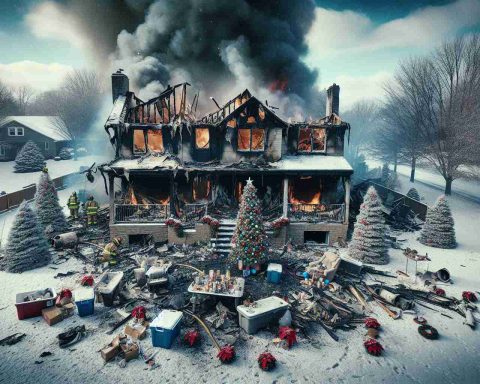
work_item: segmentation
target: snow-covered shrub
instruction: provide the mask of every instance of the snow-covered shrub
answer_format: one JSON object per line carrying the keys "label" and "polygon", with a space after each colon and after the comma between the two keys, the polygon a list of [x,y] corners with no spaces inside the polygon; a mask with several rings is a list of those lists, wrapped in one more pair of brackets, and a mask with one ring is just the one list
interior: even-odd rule
{"label": "snow-covered shrub", "polygon": [[454,221],[446,198],[442,195],[437,200],[434,206],[428,209],[425,222],[420,235],[419,241],[428,246],[447,249],[454,248],[456,247],[456,241],[454,225]]}
{"label": "snow-covered shrub", "polygon": [[46,265],[50,262],[51,256],[47,241],[44,236],[42,228],[35,213],[25,200],[20,206],[9,235],[7,244],[5,250],[5,257],[2,263],[2,267],[7,271],[16,273],[41,267]]}
{"label": "snow-covered shrub", "polygon": [[389,261],[385,239],[386,227],[382,209],[382,202],[377,192],[374,187],[370,187],[364,197],[364,200],[360,207],[360,211],[357,217],[351,241],[349,245],[349,252],[350,256],[363,262],[375,264],[385,264]]}
{"label": "snow-covered shrub", "polygon": [[14,166],[15,172],[22,173],[30,172],[34,172],[42,170],[46,165],[44,156],[41,151],[36,144],[32,141],[28,141],[21,149],[18,153],[16,157]]}
{"label": "snow-covered shrub", "polygon": [[69,150],[69,149],[65,147],[61,149],[59,153],[59,157],[63,160],[68,160],[72,158],[72,154]]}
{"label": "snow-covered shrub", "polygon": [[408,197],[417,201],[420,201],[420,196],[416,188],[412,187],[413,188],[410,188],[406,195]]}
{"label": "snow-covered shrub", "polygon": [[68,229],[68,224],[62,209],[60,205],[56,189],[52,181],[49,176],[48,172],[42,172],[37,187],[35,197],[35,203],[36,213],[40,222],[46,231],[49,226],[49,230],[55,232],[61,232]]}

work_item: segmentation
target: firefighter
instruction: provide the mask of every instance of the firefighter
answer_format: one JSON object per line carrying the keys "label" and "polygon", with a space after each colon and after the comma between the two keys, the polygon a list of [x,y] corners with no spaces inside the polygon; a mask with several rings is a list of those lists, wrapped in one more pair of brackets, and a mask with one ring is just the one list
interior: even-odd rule
{"label": "firefighter", "polygon": [[117,253],[118,249],[121,245],[123,240],[121,237],[114,237],[110,243],[106,244],[103,250],[102,257],[102,262],[107,262],[112,266],[117,264],[117,258],[118,254]]}
{"label": "firefighter", "polygon": [[87,216],[87,225],[96,225],[97,223],[97,219],[98,209],[99,207],[97,202],[95,201],[93,196],[89,196],[88,200],[85,205],[86,212]]}
{"label": "firefighter", "polygon": [[67,205],[70,211],[70,217],[74,219],[78,218],[79,216],[79,200],[75,191],[71,194],[71,195],[68,200]]}

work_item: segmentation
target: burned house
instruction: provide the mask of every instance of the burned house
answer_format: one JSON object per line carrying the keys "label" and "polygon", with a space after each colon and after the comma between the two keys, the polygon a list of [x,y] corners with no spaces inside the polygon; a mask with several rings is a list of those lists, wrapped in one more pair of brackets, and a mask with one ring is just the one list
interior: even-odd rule
{"label": "burned house", "polygon": [[[243,188],[248,178],[252,179],[263,205],[263,213],[266,223],[282,217],[289,217],[288,225],[268,231],[272,246],[282,246],[290,237],[294,243],[315,242],[323,244],[331,244],[347,236],[351,167],[343,156],[344,143],[350,127],[338,117],[339,87],[335,84],[328,89],[327,116],[317,121],[298,123],[288,123],[277,115],[273,109],[260,101],[247,90],[236,96],[214,112],[198,120],[192,116],[199,98],[197,94],[191,103],[187,102],[188,82],[169,87],[158,96],[145,102],[136,97],[129,89],[129,80],[125,74],[118,72],[112,75],[113,108],[105,126],[116,152],[115,160],[101,167],[102,172],[108,174],[110,203],[110,228],[112,236],[123,236],[129,243],[151,235],[155,240],[177,243],[189,243],[212,240],[219,249],[227,250]],[[218,235],[223,234],[223,244],[202,220],[207,214],[221,222]],[[184,230],[180,237],[175,228],[167,226],[165,222],[170,217],[178,218]]]}

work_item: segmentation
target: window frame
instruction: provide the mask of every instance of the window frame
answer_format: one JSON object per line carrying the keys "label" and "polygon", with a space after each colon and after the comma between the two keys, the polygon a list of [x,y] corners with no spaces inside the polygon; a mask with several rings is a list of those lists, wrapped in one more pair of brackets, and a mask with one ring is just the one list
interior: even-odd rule
{"label": "window frame", "polygon": [[[305,127],[299,128],[297,139],[297,152],[305,154],[312,153],[326,153],[327,147],[327,129],[324,127],[315,127],[307,126]],[[301,131],[307,129],[311,130],[310,131],[310,150],[303,150],[299,149],[300,137]],[[314,130],[323,130],[324,132],[324,148],[319,150],[320,149],[313,149],[314,147],[314,138],[313,134]]]}
{"label": "window frame", "polygon": [[49,144],[48,140],[47,142],[46,140],[44,143],[44,148],[45,150],[49,150],[50,149]]}
{"label": "window frame", "polygon": [[[240,152],[251,152],[256,153],[263,152],[265,151],[266,133],[264,128],[254,127],[246,127],[242,128],[238,128],[237,133],[237,151]],[[243,149],[239,148],[238,142],[239,142],[238,138],[240,130],[249,130],[250,132],[250,138],[249,149]],[[262,149],[252,149],[253,135],[253,129],[258,130],[256,129],[264,131],[263,132],[263,144]]]}
{"label": "window frame", "polygon": [[7,149],[5,145],[0,145],[0,156],[6,156],[6,151]]}
{"label": "window frame", "polygon": [[[24,128],[22,127],[15,126],[11,127],[8,127],[8,136],[13,137],[23,137],[25,134]],[[13,135],[11,132],[13,129]]]}
{"label": "window frame", "polygon": [[[163,133],[161,128],[156,129],[150,128],[146,129],[148,130],[144,130],[145,141],[146,143],[145,150],[146,151],[142,153],[148,153],[146,152],[153,153],[160,153],[160,154],[165,152],[165,147],[163,139]],[[149,131],[153,131],[156,132],[158,131],[162,139],[162,149],[161,151],[157,151],[151,150],[150,149],[148,141],[148,135]],[[139,152],[137,153],[141,153],[143,152]]]}

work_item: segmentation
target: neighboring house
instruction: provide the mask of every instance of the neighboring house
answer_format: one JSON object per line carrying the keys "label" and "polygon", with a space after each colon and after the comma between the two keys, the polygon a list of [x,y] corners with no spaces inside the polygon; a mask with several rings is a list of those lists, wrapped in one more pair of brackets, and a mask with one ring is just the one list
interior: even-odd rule
{"label": "neighboring house", "polygon": [[[282,217],[288,217],[289,225],[268,232],[271,245],[281,247],[289,239],[298,244],[309,242],[329,244],[346,239],[348,225],[350,194],[350,180],[353,170],[343,156],[345,133],[349,133],[350,126],[338,117],[339,86],[334,84],[328,91],[327,110],[326,116],[314,122],[288,123],[246,90],[228,102],[223,107],[199,120],[192,117],[191,111],[195,109],[195,98],[190,105],[186,100],[187,83],[168,88],[157,97],[146,102],[141,101],[129,89],[129,79],[121,72],[111,75],[114,105],[105,127],[116,150],[116,159],[99,167],[109,178],[110,212],[110,236],[121,236],[128,242],[140,240],[146,236],[152,236],[157,241],[167,241],[173,243],[190,243],[210,240],[220,253],[228,253],[232,231],[244,185],[248,178],[252,179],[263,205],[263,215],[266,223]],[[210,228],[200,220],[207,214],[219,220],[222,225],[212,240]],[[165,226],[165,219],[175,217],[181,220],[185,229],[183,237],[178,237],[174,228]],[[115,185],[121,185],[121,191],[115,192]]]}
{"label": "neighboring house", "polygon": [[0,121],[0,161],[7,161],[14,160],[17,153],[27,141],[33,141],[39,147],[46,158],[52,158],[58,155],[60,149],[68,145],[72,139],[65,124],[62,119],[56,116],[8,116]]}

